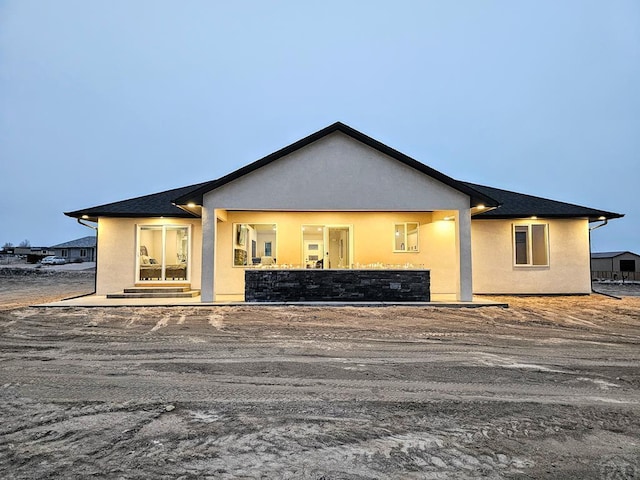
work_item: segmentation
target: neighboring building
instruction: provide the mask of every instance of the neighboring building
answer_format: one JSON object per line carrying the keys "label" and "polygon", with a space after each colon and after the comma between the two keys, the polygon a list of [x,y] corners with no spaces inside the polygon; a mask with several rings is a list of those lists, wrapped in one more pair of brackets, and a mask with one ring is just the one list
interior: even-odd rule
{"label": "neighboring building", "polygon": [[595,252],[591,254],[591,261],[592,279],[598,279],[629,280],[640,280],[640,255],[627,251],[619,251],[615,252]]}
{"label": "neighboring building", "polygon": [[[591,292],[589,222],[613,219],[624,215],[455,180],[339,122],[234,172],[213,181],[66,213],[70,217],[98,222],[97,295],[101,295],[140,285],[187,285],[202,291],[202,302],[245,299],[245,277],[260,268],[287,271],[292,269],[327,270],[430,270],[430,292],[437,297],[470,301],[473,294],[587,294]],[[387,289],[404,289],[402,282],[387,282]]]}
{"label": "neighboring building", "polygon": [[22,247],[18,246],[13,248],[13,254],[26,259],[28,263],[36,263],[46,256],[55,254],[50,248],[46,247]]}
{"label": "neighboring building", "polygon": [[49,247],[54,252],[50,255],[56,255],[64,258],[69,262],[94,262],[96,259],[96,248],[97,242],[95,236],[87,236],[82,238],[77,239]]}

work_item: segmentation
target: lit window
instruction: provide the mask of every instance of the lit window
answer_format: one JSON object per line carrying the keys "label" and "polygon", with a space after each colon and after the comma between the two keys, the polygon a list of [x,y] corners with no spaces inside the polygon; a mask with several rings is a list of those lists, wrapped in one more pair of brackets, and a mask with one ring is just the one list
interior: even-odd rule
{"label": "lit window", "polygon": [[240,266],[263,265],[272,265],[276,263],[277,257],[277,228],[275,224],[234,224],[233,227],[233,266]]}
{"label": "lit window", "polygon": [[514,225],[514,257],[515,265],[547,266],[549,264],[548,251],[548,232],[547,224],[530,224],[528,225]]}
{"label": "lit window", "polygon": [[409,222],[405,223],[398,223],[394,224],[394,252],[416,252],[419,250],[418,235],[418,230],[419,224],[416,222]]}

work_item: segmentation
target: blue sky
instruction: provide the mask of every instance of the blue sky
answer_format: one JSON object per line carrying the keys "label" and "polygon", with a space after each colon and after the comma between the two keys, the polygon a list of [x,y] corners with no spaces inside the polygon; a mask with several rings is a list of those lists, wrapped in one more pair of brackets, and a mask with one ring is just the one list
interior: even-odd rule
{"label": "blue sky", "polygon": [[184,1],[58,1],[0,0],[0,149],[1,175],[0,244],[29,239],[33,245],[50,245],[92,233],[61,213],[217,178],[339,120],[455,178],[626,214],[593,234],[593,251],[630,250],[640,253],[640,203],[638,199],[640,157],[640,1],[426,1]]}

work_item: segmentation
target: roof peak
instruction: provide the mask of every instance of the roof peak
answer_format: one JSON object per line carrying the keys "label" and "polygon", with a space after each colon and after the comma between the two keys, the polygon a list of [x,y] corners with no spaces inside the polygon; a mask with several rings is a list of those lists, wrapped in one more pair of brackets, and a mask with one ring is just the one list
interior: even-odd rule
{"label": "roof peak", "polygon": [[173,201],[177,204],[184,205],[190,203],[202,204],[204,194],[263,167],[275,161],[307,146],[335,132],[340,132],[410,167],[423,174],[431,177],[448,186],[469,196],[471,205],[483,204],[488,207],[497,207],[500,203],[490,196],[478,191],[462,182],[454,179],[363,133],[343,123],[338,121],[309,135],[262,158],[240,168],[220,178],[206,183],[190,192],[176,197]]}

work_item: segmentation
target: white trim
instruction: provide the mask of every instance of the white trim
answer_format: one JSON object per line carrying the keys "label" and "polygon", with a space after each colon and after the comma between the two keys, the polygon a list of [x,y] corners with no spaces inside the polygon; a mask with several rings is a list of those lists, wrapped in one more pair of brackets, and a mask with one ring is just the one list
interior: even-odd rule
{"label": "white trim", "polygon": [[[420,253],[420,234],[419,236],[420,223],[416,221],[407,221],[405,222],[393,222],[392,250],[393,253]],[[397,225],[404,225],[404,240],[403,245],[405,245],[405,249],[396,249],[395,233]],[[408,225],[410,224],[416,224],[415,234],[416,232],[416,250],[408,250],[408,238],[409,232]]]}
{"label": "white trim", "polygon": [[[514,267],[521,268],[550,267],[549,224],[550,223],[538,222],[520,222],[518,223],[512,223],[512,250],[513,256],[512,261]],[[546,254],[546,263],[542,264],[533,264],[533,240],[532,227],[534,226],[544,226],[544,238]],[[527,227],[527,263],[517,263],[516,252],[516,227]]]}
{"label": "white trim", "polygon": [[236,234],[236,225],[267,225],[275,227],[273,230],[275,231],[275,253],[272,245],[272,257],[276,259],[278,258],[278,250],[280,242],[278,239],[279,235],[278,233],[279,229],[278,224],[274,222],[234,222],[232,225],[232,236],[233,236],[231,244],[231,262],[232,268],[245,268],[252,267],[253,263],[249,261],[252,257],[250,256],[251,250],[251,244],[244,245],[247,249],[247,265],[235,265],[235,252],[236,246],[243,246],[237,243]]}
{"label": "white trim", "polygon": [[[135,246],[136,250],[135,273],[135,283],[175,283],[177,284],[191,281],[192,259],[192,224],[172,224],[136,224],[136,239]],[[140,277],[140,232],[144,228],[154,227],[162,230],[162,246],[161,277],[159,280],[142,280]],[[172,280],[166,279],[166,232],[168,228],[187,229],[187,251],[186,274],[185,279],[181,280]]]}

